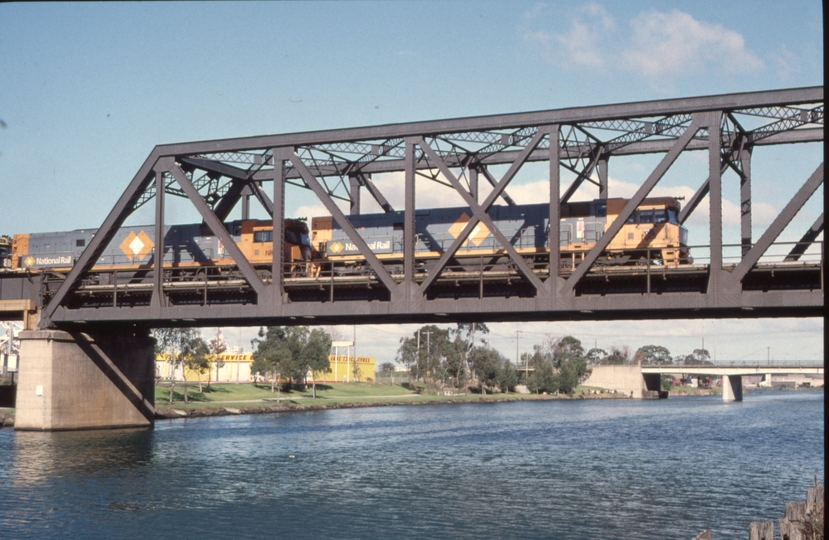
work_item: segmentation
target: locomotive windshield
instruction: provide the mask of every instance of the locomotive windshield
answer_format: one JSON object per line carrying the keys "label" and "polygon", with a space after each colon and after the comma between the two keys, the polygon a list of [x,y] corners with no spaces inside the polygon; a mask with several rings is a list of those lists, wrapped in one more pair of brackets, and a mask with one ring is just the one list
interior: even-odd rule
{"label": "locomotive windshield", "polygon": [[[292,244],[307,246],[311,246],[309,234],[305,233],[301,233],[288,229],[284,231],[284,236],[286,241]],[[254,237],[253,241],[257,243],[273,242],[273,230],[260,230],[258,231],[254,231]]]}
{"label": "locomotive windshield", "polygon": [[661,209],[639,210],[634,211],[627,220],[626,223],[631,224],[665,223],[678,224],[677,215],[675,209],[671,208],[666,209]]}

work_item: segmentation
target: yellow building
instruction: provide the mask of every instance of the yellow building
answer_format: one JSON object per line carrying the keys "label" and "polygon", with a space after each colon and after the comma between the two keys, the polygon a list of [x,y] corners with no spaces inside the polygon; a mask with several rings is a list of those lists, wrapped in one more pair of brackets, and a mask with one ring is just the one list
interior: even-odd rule
{"label": "yellow building", "polygon": [[[207,370],[201,373],[179,366],[174,371],[172,365],[168,360],[170,354],[156,354],[156,377],[163,379],[185,380],[189,382],[225,382],[232,382],[245,383],[252,382],[251,366],[253,359],[251,352],[238,354],[226,353],[211,359]],[[335,356],[330,354],[329,359],[331,372],[327,373],[316,372],[314,378],[309,372],[308,381],[321,382],[373,382],[376,360],[372,357]]]}
{"label": "yellow building", "polygon": [[218,363],[216,358],[211,359],[208,370],[200,374],[195,371],[179,366],[174,372],[172,364],[168,360],[169,354],[156,354],[156,377],[164,379],[185,380],[189,382],[198,382],[199,378],[204,382],[235,382],[246,383],[252,381],[251,373],[252,353],[235,354],[231,353],[218,354]]}
{"label": "yellow building", "polygon": [[331,372],[327,373],[320,373],[316,374],[316,382],[373,382],[374,378],[376,360],[372,357],[352,356],[330,355],[329,359]]}

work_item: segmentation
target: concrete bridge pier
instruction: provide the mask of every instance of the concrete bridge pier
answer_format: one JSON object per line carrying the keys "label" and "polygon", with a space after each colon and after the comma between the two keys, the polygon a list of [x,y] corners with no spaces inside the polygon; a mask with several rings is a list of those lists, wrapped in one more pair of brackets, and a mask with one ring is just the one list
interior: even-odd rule
{"label": "concrete bridge pier", "polygon": [[16,401],[15,430],[43,431],[139,427],[152,427],[154,420],[154,346],[155,340],[148,335],[91,335],[83,333],[53,330],[21,331],[21,361]]}
{"label": "concrete bridge pier", "polygon": [[723,375],[722,378],[723,401],[727,402],[736,401],[743,401],[742,382],[742,376],[738,375]]}

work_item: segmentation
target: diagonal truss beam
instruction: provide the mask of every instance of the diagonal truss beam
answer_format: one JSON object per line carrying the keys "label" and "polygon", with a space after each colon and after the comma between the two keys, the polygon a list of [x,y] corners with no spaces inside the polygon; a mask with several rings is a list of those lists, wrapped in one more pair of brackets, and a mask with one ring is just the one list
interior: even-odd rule
{"label": "diagonal truss beam", "polygon": [[250,285],[260,298],[266,286],[259,277],[256,271],[238,247],[226,229],[223,223],[209,207],[196,189],[178,165],[172,164],[169,171],[198,211],[211,231],[223,242],[224,246]]}
{"label": "diagonal truss beam", "polygon": [[581,172],[577,173],[577,177],[573,181],[564,194],[560,197],[560,205],[568,202],[585,180],[589,180],[589,177],[593,172],[602,156],[602,151],[597,147],[592,153],[593,155],[590,161]]}
{"label": "diagonal truss beam", "polygon": [[[489,171],[486,166],[482,165],[478,167],[479,171],[483,174],[486,179],[491,185],[492,187],[496,187],[498,183]],[[504,189],[500,195],[506,203],[510,206],[516,206],[517,204],[507,193]]]}
{"label": "diagonal truss beam", "polygon": [[[709,192],[710,186],[710,177],[708,177],[697,190],[688,202],[682,208],[678,217],[677,218],[680,224],[684,224],[685,222],[699,205]],[[724,159],[721,166],[721,175],[729,167]]]}
{"label": "diagonal truss beam", "polygon": [[478,222],[483,222],[497,240],[504,248],[525,278],[538,290],[543,289],[543,282],[535,275],[533,271],[509,241],[493,223],[487,212],[495,200],[518,171],[531,153],[538,145],[544,137],[545,133],[538,131],[516,161],[512,165],[498,184],[481,205],[467,192],[446,164],[428,144],[421,138],[417,138],[417,143],[429,157],[429,159],[437,165],[444,177],[448,179],[457,192],[462,196],[472,212],[473,216],[439,262],[438,266],[421,287],[424,291],[444,268],[448,258],[452,257],[474,228]]}
{"label": "diagonal truss beam", "polygon": [[295,152],[290,155],[290,160],[293,165],[300,173],[306,184],[310,187],[348,236],[355,244],[370,266],[392,295],[394,296],[397,289],[397,285],[382,263],[368,246],[354,227],[310,171],[306,167],[299,156]]}
{"label": "diagonal truss beam", "polygon": [[760,238],[732,272],[725,284],[726,289],[736,288],[748,272],[757,262],[760,258],[816,190],[824,181],[824,166],[822,162],[815,171],[787,204]]}
{"label": "diagonal truss beam", "polygon": [[585,275],[601,253],[621,229],[628,218],[650,192],[667,171],[701,127],[695,119],[678,139],[672,148],[663,158],[656,168],[628,202],[620,213],[596,244],[588,253],[568,279],[564,287],[570,291],[574,290],[576,284]]}
{"label": "diagonal truss beam", "polygon": [[378,204],[383,210],[386,213],[394,212],[394,209],[373,182],[370,177],[370,176],[360,172],[356,177],[361,185],[366,187],[369,192]]}
{"label": "diagonal truss beam", "polygon": [[153,151],[142,166],[109,214],[102,225],[82,253],[75,265],[61,284],[49,303],[44,307],[38,328],[45,328],[49,326],[52,316],[65,300],[67,296],[76,286],[79,279],[92,268],[117,233],[121,226],[134,209],[136,203],[155,180],[155,174],[153,168],[158,158],[157,151]]}
{"label": "diagonal truss beam", "polygon": [[799,260],[800,258],[820,234],[824,229],[824,215],[822,212],[815,222],[792,249],[788,255],[784,259],[785,262],[794,262]]}

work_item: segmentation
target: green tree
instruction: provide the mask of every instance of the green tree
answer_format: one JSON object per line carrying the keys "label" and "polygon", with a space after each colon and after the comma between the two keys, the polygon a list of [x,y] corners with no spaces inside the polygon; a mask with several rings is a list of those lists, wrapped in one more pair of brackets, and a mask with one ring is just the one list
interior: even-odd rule
{"label": "green tree", "polygon": [[590,375],[590,370],[587,366],[587,359],[584,349],[581,344],[580,340],[572,336],[565,336],[552,344],[554,362],[552,363],[557,370],[557,390],[564,393],[571,394],[577,385],[584,381]]}
{"label": "green tree", "polygon": [[586,358],[588,365],[601,365],[607,357],[608,353],[604,349],[598,348],[591,348],[586,354]]}
{"label": "green tree", "polygon": [[641,360],[641,365],[665,365],[672,364],[673,360],[668,349],[664,347],[655,345],[647,345],[638,349],[634,357],[637,361],[637,362]]}
{"label": "green tree", "polygon": [[[192,342],[188,344],[184,359],[184,366],[192,372],[196,372],[199,386],[199,394],[203,393],[201,376],[207,372],[209,368],[210,356],[210,351],[207,343],[199,334]],[[185,397],[186,395],[186,377],[185,379]]]}
{"label": "green tree", "polygon": [[[216,379],[218,382],[219,376],[219,370],[225,365],[220,356],[223,353],[227,350],[227,345],[222,335],[220,328],[217,328],[217,333],[215,337],[209,341],[208,345],[210,352],[214,359],[216,370]],[[208,378],[208,389],[210,386],[210,378]]]}
{"label": "green tree", "polygon": [[[170,388],[169,403],[172,404],[175,384],[175,371],[180,367],[187,367],[194,366],[198,370],[200,365],[205,362],[208,352],[206,343],[196,328],[159,328],[152,330],[152,334],[156,341],[155,349],[157,353],[165,355],[172,368],[173,375]],[[187,383],[186,377],[183,377],[184,395],[184,401],[188,404]]]}
{"label": "green tree", "polygon": [[612,345],[610,353],[602,362],[606,365],[623,365],[631,363],[630,352],[629,348],[626,346],[617,347]]}
{"label": "green tree", "polygon": [[456,343],[450,337],[450,330],[440,328],[434,325],[427,325],[414,332],[412,337],[401,337],[400,346],[397,352],[396,361],[404,365],[408,366],[412,377],[417,380],[432,381],[439,380],[449,372],[448,367],[452,359],[457,359],[458,349]]}
{"label": "green tree", "polygon": [[503,363],[498,371],[496,378],[496,383],[503,392],[509,393],[509,391],[513,390],[518,383],[518,374],[516,370],[508,360]]}
{"label": "green tree", "polygon": [[[254,340],[256,350],[253,355],[254,361],[251,370],[264,376],[271,375],[273,393],[275,385],[278,390],[278,376],[285,376],[298,384],[301,380],[307,388],[307,377],[309,372],[330,372],[329,356],[331,345],[331,339],[325,331],[318,328],[311,331],[306,327],[268,327],[266,331],[260,328],[259,337],[264,339]],[[313,395],[316,399],[315,377],[312,376]]]}
{"label": "green tree", "polygon": [[325,373],[331,371],[330,366],[329,354],[331,349],[332,341],[330,336],[323,329],[317,328],[306,334],[306,340],[302,345],[302,364],[307,365],[312,374],[313,398],[316,399],[316,378],[315,374],[318,372]]}
{"label": "green tree", "polygon": [[394,363],[390,362],[385,362],[380,364],[379,368],[379,372],[381,373],[388,374],[393,373],[396,371],[396,367]]}
{"label": "green tree", "polygon": [[692,353],[683,357],[683,364],[688,365],[713,365],[713,362],[709,361],[711,357],[709,353],[706,349],[695,349]]}
{"label": "green tree", "polygon": [[528,383],[529,388],[537,393],[544,392],[551,393],[555,392],[572,393],[576,386],[585,380],[590,373],[587,356],[579,339],[572,336],[565,336],[559,339],[548,337],[544,343],[534,346],[534,353],[528,358],[530,365],[535,369]]}
{"label": "green tree", "polygon": [[533,363],[534,370],[529,378],[528,385],[529,389],[537,394],[546,392],[552,393],[558,390],[558,381],[552,364],[549,360],[542,358],[536,360],[541,360]]}
{"label": "green tree", "polygon": [[282,370],[287,368],[291,357],[291,352],[287,344],[285,328],[281,327],[268,327],[267,331],[261,327],[258,334],[260,339],[254,339],[251,344],[255,347],[251,369],[254,376],[261,375],[264,379],[271,378],[271,392],[279,392],[278,378]]}
{"label": "green tree", "polygon": [[471,370],[479,382],[482,396],[486,394],[486,386],[494,384],[500,368],[501,355],[495,350],[490,348],[476,348],[472,351],[471,358]]}

